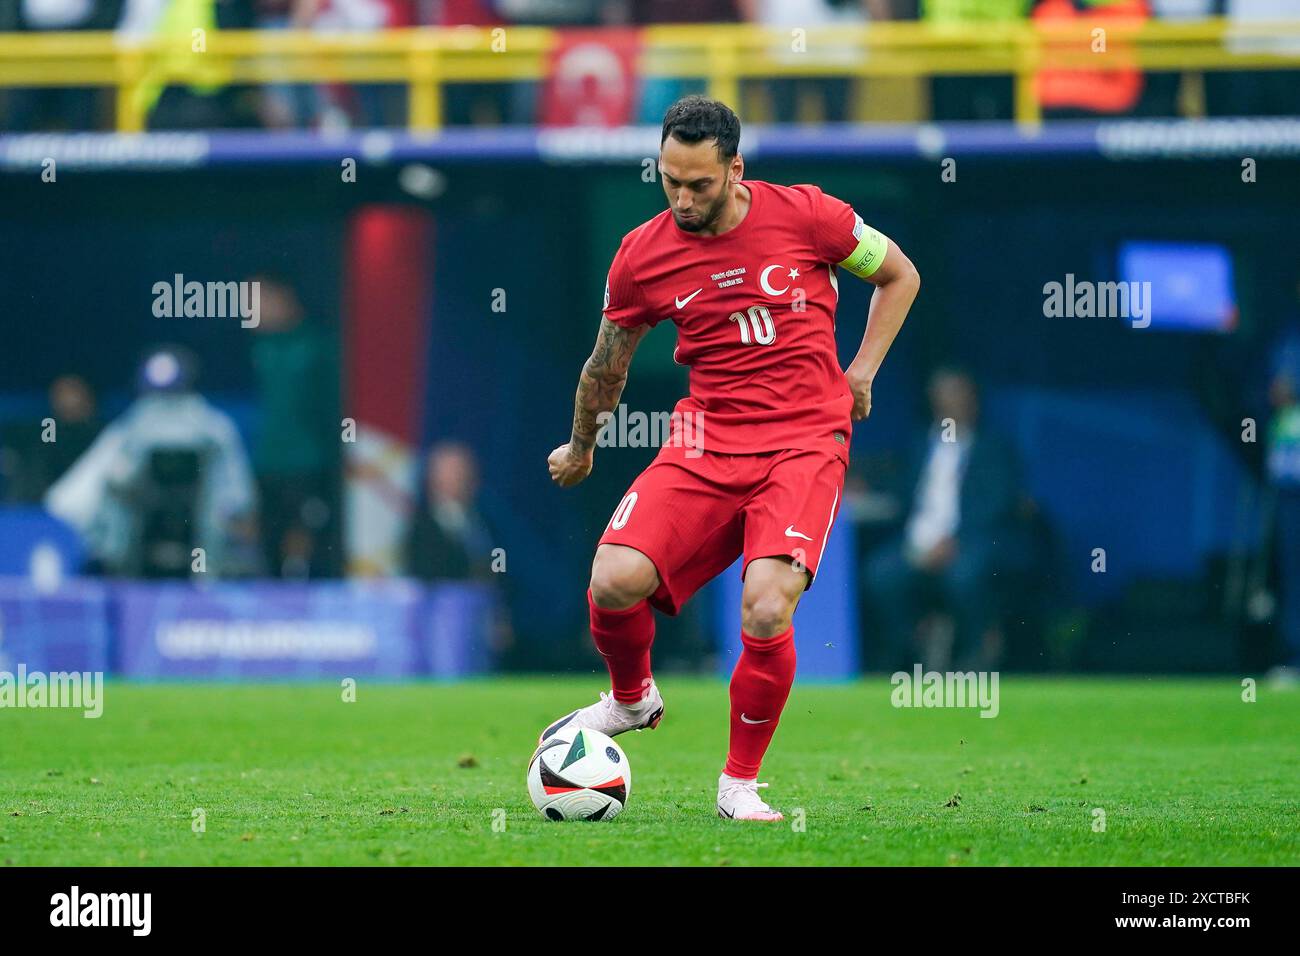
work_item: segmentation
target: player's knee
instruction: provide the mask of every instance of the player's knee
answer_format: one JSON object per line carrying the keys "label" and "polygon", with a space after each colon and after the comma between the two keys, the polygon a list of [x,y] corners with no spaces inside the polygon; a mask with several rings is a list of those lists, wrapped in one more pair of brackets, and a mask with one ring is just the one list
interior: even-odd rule
{"label": "player's knee", "polygon": [[644,555],[629,548],[611,548],[603,546],[598,549],[593,563],[590,586],[593,601],[599,607],[612,610],[621,610],[632,606],[654,592],[658,585],[657,573],[652,562]]}
{"label": "player's knee", "polygon": [[758,638],[769,638],[784,633],[791,625],[795,604],[785,595],[775,588],[761,588],[746,592],[742,601],[742,627],[746,634]]}

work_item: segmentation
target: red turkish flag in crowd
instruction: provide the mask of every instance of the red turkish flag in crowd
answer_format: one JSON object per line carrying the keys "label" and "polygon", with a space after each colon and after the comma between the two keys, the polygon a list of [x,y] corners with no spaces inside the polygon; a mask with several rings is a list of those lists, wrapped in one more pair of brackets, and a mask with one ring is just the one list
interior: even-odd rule
{"label": "red turkish flag in crowd", "polygon": [[548,75],[542,94],[540,115],[542,124],[548,126],[623,126],[633,122],[637,96],[637,62],[641,48],[640,31],[633,29],[621,30],[604,29],[600,30],[559,30],[558,41],[550,56]]}

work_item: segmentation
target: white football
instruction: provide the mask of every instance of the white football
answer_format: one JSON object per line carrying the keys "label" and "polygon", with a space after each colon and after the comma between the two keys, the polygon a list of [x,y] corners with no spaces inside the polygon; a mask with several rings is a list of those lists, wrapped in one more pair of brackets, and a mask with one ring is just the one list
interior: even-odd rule
{"label": "white football", "polygon": [[611,820],[619,814],[626,804],[631,784],[630,765],[624,752],[611,738],[602,733],[588,729],[566,729],[559,730],[540,747],[529,764],[527,779],[529,793],[536,808],[546,818],[555,821],[582,820]]}

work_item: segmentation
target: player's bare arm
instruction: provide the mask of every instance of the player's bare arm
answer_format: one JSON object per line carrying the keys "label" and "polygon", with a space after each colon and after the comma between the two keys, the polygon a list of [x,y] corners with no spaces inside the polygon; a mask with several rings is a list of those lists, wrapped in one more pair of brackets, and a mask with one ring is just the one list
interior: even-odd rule
{"label": "player's bare arm", "polygon": [[594,449],[599,429],[598,419],[602,412],[612,412],[616,407],[626,382],[633,354],[650,326],[643,325],[629,330],[602,317],[595,345],[581,372],[576,394],[571,440],[550,453],[548,464],[551,476],[562,487],[571,487],[584,479],[593,467]]}
{"label": "player's bare arm", "polygon": [[920,288],[920,276],[913,263],[892,240],[888,240],[888,250],[879,267],[865,279],[877,286],[870,303],[866,329],[858,352],[845,373],[854,397],[853,421],[861,421],[870,415],[872,383]]}

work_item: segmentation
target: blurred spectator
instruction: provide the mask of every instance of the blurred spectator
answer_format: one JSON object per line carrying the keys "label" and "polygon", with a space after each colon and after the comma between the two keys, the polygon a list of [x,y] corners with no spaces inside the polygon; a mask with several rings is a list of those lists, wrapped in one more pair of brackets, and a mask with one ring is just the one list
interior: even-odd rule
{"label": "blurred spectator", "polygon": [[1091,30],[1116,25],[1136,25],[1150,18],[1150,11],[1146,0],[1106,0],[1102,2],[1081,2],[1077,0],[1040,0],[1031,15],[1035,22],[1052,26],[1079,20],[1086,28],[1079,31],[1079,39],[1065,42],[1059,46],[1048,45],[1044,56],[1045,68],[1039,71],[1036,78],[1037,96],[1047,118],[1083,118],[1131,113],[1138,104],[1145,86],[1145,78],[1137,63],[1136,53],[1130,44],[1115,36],[1107,41],[1106,52],[1108,61],[1123,68],[1085,70],[1052,68],[1053,49],[1069,54],[1076,54],[1089,49]]}
{"label": "blurred spectator", "polygon": [[508,21],[521,24],[552,26],[592,26],[599,22],[605,0],[493,0],[491,5],[495,12]]}
{"label": "blurred spectator", "polygon": [[[535,122],[537,83],[529,81],[513,83],[451,83],[443,85],[443,120],[447,125],[456,126],[506,123],[522,124]],[[415,22],[419,25],[446,27],[472,27],[487,28],[505,26],[507,22],[496,0],[415,0]]]}
{"label": "blurred spectator", "polygon": [[887,670],[909,666],[917,660],[942,670],[941,662],[912,655],[911,643],[921,611],[939,600],[952,615],[954,630],[952,657],[959,670],[988,662],[981,659],[986,630],[995,622],[1000,607],[995,588],[997,572],[1014,559],[1015,515],[1019,492],[1018,464],[1012,446],[993,431],[980,425],[977,387],[967,373],[947,367],[933,374],[928,390],[935,423],[915,450],[903,490],[905,523],[901,537],[881,548],[867,561],[865,586],[884,632]]}
{"label": "blurred spectator", "polygon": [[262,537],[268,569],[272,575],[299,578],[337,575],[340,563],[336,541],[340,428],[338,357],[331,337],[310,320],[293,286],[281,276],[258,275],[260,314],[251,351],[260,402],[260,428],[254,449],[254,464],[262,499]]}
{"label": "blurred spectator", "polygon": [[[254,87],[233,86],[219,60],[195,56],[191,51],[194,30],[249,29],[254,25],[252,0],[125,0],[123,15],[117,29],[118,39],[128,45],[153,37],[170,38],[168,53],[154,61],[145,80],[136,90],[134,106],[146,116],[149,130],[185,129],[242,128],[261,126],[257,111],[261,93]],[[175,83],[176,76],[186,76],[186,83]]]}
{"label": "blurred spectator", "polygon": [[62,375],[49,388],[50,419],[54,422],[48,432],[44,422],[25,422],[6,428],[0,451],[6,483],[6,499],[13,502],[35,503],[40,501],[53,483],[60,478],[91,444],[102,428],[97,412],[95,396],[89,384],[78,375]]}
{"label": "blurred spectator", "polygon": [[[601,25],[605,20],[606,0],[446,0],[435,22],[441,25],[505,26],[509,24],[559,28],[592,27]],[[539,122],[542,84],[534,81],[487,83],[451,83],[444,88],[445,121],[450,125],[527,124]]]}
{"label": "blurred spectator", "polygon": [[[1181,114],[1195,115],[1204,109],[1204,105],[1191,102],[1182,102],[1184,95],[1182,84],[1183,73],[1175,72],[1157,72],[1147,71],[1145,75],[1145,88],[1140,101],[1134,112],[1141,116],[1177,116]],[[1149,0],[1151,15],[1154,19],[1169,21],[1202,20],[1216,15],[1223,0]]]}
{"label": "blurred spectator", "polygon": [[866,0],[866,5],[869,11],[870,19],[876,21],[905,20],[915,20],[919,18],[920,12],[920,0]]}
{"label": "blurred spectator", "polygon": [[[740,22],[752,19],[752,0],[612,0],[604,5],[606,22],[642,26],[679,23],[699,24]],[[661,77],[643,76],[641,86],[640,122],[658,125],[671,105],[686,94],[703,90],[705,84],[675,77]]]}
{"label": "blurred spectator", "polygon": [[[1300,676],[1300,315],[1296,315],[1275,351],[1270,397],[1274,412],[1269,431],[1267,467],[1269,480],[1275,491],[1275,528],[1278,560],[1280,619],[1286,661],[1269,676],[1294,683]],[[1300,282],[1296,292],[1300,298]]]}
{"label": "blurred spectator", "polygon": [[[1267,70],[1254,69],[1247,71],[1235,70],[1209,73],[1206,78],[1207,112],[1217,116],[1279,116],[1292,117],[1300,113],[1300,73],[1294,70]],[[1260,24],[1293,20],[1300,14],[1300,4],[1295,0],[1223,0],[1224,12],[1231,22],[1225,44],[1232,53],[1241,55],[1293,57],[1300,55],[1300,40],[1289,37],[1267,36],[1244,37],[1235,35],[1232,28],[1237,26],[1258,28]]]}
{"label": "blurred spectator", "polygon": [[[374,84],[332,84],[323,88],[326,103],[320,125],[329,128],[404,126],[406,122],[406,96],[404,84],[378,83]],[[319,7],[311,23],[312,28],[320,32],[353,34],[370,33],[412,26],[416,20],[413,0],[305,0]]]}
{"label": "blurred spectator", "polygon": [[78,375],[62,375],[50,385],[49,401],[56,429],[56,441],[41,444],[42,466],[44,486],[42,493],[68,470],[95,440],[103,426],[98,417],[95,396],[89,384]]}
{"label": "blurred spectator", "polygon": [[244,448],[232,421],[195,391],[196,361],[186,349],[162,346],[147,357],[139,372],[140,397],[108,427],[45,496],[48,509],[80,532],[100,569],[114,575],[153,577],[185,577],[197,568],[193,548],[203,548],[201,567],[206,574],[221,576],[254,570],[250,546],[255,536],[256,492]]}
{"label": "blurred spectator", "polygon": [[423,500],[413,518],[407,553],[407,571],[422,580],[469,579],[491,580],[492,576],[492,534],[478,507],[478,466],[472,451],[460,443],[444,442],[436,445],[429,451],[425,464]]}
{"label": "blurred spectator", "polygon": [[[96,108],[102,94],[92,88],[60,86],[54,87],[17,89],[9,91],[8,122],[1,127],[17,131],[45,130],[50,129],[91,130],[97,127]],[[116,23],[124,0],[17,0],[8,11],[0,11],[0,28],[34,32],[109,30]]]}
{"label": "blurred spectator", "polygon": [[[937,120],[1008,120],[1013,115],[1013,85],[1011,79],[1001,76],[939,76],[932,79],[932,119]],[[1026,18],[1032,0],[921,0],[920,9],[923,20],[936,25],[979,24],[1017,21]]]}
{"label": "blurred spectator", "polygon": [[[314,127],[323,109],[322,97],[316,84],[273,82],[264,87],[259,110],[263,125],[273,128],[298,127]],[[276,31],[310,29],[319,12],[324,0],[254,0],[254,25],[257,29]]]}
{"label": "blurred spectator", "polygon": [[50,386],[49,399],[54,418],[59,425],[59,442],[71,434],[72,440],[61,454],[65,455],[64,464],[53,477],[57,478],[94,439],[101,427],[97,415],[96,400],[90,385],[77,374],[59,376]]}
{"label": "blurred spectator", "polygon": [[[814,32],[840,24],[862,23],[869,13],[867,0],[744,0],[748,18],[761,25],[772,28],[786,28],[784,42],[772,51],[777,61],[798,64],[814,56],[819,66],[834,62],[850,72],[858,57],[853,46],[837,48],[821,42]],[[780,123],[809,122],[812,118],[799,108],[804,102],[813,101],[820,112],[820,119],[825,122],[844,122],[850,119],[850,96],[853,80],[847,76],[823,78],[778,78],[764,82],[772,101],[772,121]],[[804,28],[815,35],[808,37],[806,50],[798,53],[792,48],[790,30]]]}

